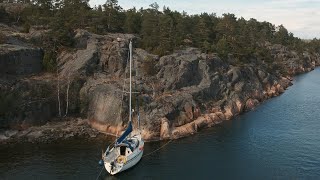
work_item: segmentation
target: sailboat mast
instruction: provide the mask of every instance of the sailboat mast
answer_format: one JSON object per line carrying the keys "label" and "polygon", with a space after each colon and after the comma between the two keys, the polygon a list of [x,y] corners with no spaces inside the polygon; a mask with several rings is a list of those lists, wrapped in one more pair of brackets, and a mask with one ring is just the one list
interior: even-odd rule
{"label": "sailboat mast", "polygon": [[130,58],[130,62],[129,60],[130,66],[130,89],[129,94],[130,92],[129,99],[129,122],[131,122],[132,118],[132,43],[131,39],[129,44]]}

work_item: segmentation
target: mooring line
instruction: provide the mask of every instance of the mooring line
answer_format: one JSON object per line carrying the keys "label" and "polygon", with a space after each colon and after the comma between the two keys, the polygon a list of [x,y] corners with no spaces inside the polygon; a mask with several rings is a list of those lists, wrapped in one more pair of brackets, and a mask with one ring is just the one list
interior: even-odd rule
{"label": "mooring line", "polygon": [[97,180],[98,180],[98,179],[100,176],[104,167],[105,166],[102,166],[99,174],[96,179]]}
{"label": "mooring line", "polygon": [[[170,140],[166,143],[160,147],[153,151],[147,154],[142,156],[143,157],[149,156],[150,155],[158,151],[166,146],[171,142],[174,140],[172,139]],[[104,167],[102,165],[102,167],[99,174],[98,175],[96,179],[97,180],[98,180],[98,179],[100,176]]]}
{"label": "mooring line", "polygon": [[150,155],[158,151],[167,145],[174,140],[172,139],[170,140],[166,143],[157,149],[141,157],[145,157]]}

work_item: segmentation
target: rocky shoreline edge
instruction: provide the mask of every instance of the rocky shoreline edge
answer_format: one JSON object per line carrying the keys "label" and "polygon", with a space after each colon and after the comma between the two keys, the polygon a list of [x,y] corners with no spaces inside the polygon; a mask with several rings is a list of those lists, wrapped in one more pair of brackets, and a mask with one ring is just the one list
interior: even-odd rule
{"label": "rocky shoreline edge", "polygon": [[[34,126],[24,130],[6,130],[0,131],[0,144],[34,143],[50,143],[62,140],[69,140],[75,138],[88,139],[92,140],[97,139],[100,137],[112,136],[114,137],[120,134],[124,129],[124,127],[120,126],[103,125],[96,122],[85,119],[77,118],[66,118],[59,121],[49,122],[42,126]],[[205,128],[209,128],[221,123],[225,120],[231,120],[237,116],[245,112],[243,104],[237,103],[239,111],[234,114],[227,110],[221,111],[217,108],[213,108],[211,113],[199,115],[194,121],[172,129],[170,129],[168,120],[164,117],[161,121],[160,134],[159,138],[154,138],[157,132],[153,132],[142,130],[143,137],[147,141],[158,141],[172,139],[176,139],[189,136],[194,134]],[[273,97],[276,97],[284,93],[287,88],[292,85],[293,78],[283,78],[283,83],[270,88],[270,91],[265,93],[267,97],[263,102]],[[246,101],[246,106],[252,110],[256,108],[260,103],[253,100]]]}
{"label": "rocky shoreline edge", "polygon": [[96,138],[102,135],[100,132],[90,127],[86,120],[81,119],[77,118],[69,118],[67,119],[63,119],[58,122],[49,122],[42,126],[35,126],[28,128],[25,130],[7,130],[0,132],[0,144],[5,144],[26,143],[49,143],[57,141],[71,139],[73,138],[92,139]]}

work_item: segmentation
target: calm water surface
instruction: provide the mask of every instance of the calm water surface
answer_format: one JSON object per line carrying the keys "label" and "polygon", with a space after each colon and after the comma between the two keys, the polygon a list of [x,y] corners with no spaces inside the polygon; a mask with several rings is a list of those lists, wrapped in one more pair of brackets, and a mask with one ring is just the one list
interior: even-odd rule
{"label": "calm water surface", "polygon": [[[266,102],[253,111],[239,117],[232,121],[228,121],[219,126],[204,130],[193,136],[174,141],[153,155],[143,158],[141,162],[132,169],[116,176],[110,177],[104,169],[99,179],[226,179],[320,179],[320,68],[312,72],[296,77],[293,86],[282,95]],[[49,144],[32,145],[28,144],[0,147],[0,179],[95,179],[102,168],[98,166],[101,150],[110,140],[90,142],[84,142],[79,140]],[[146,143],[145,154],[163,145],[166,142]]]}

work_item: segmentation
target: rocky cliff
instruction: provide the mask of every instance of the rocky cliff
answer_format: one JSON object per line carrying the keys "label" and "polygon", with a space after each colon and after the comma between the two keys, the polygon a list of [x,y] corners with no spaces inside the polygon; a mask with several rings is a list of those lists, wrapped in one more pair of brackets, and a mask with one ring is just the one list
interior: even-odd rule
{"label": "rocky cliff", "polygon": [[[139,97],[141,101],[140,106],[143,135],[145,139],[154,140],[182,137],[196,132],[202,128],[211,126],[224,120],[229,120],[245,111],[251,110],[265,100],[283,93],[290,84],[291,76],[295,74],[312,70],[320,61],[319,56],[306,53],[299,55],[282,46],[266,44],[271,51],[274,59],[274,63],[288,71],[285,77],[279,72],[270,73],[266,64],[251,63],[239,66],[234,66],[222,60],[216,54],[205,54],[194,48],[188,48],[160,58],[141,49],[134,49],[134,59],[138,76],[135,80],[137,90],[143,93]],[[79,57],[61,65],[61,72],[65,77],[66,72],[73,72],[72,70],[64,71],[74,67],[78,74],[86,74],[86,81],[80,91],[80,99],[87,104],[83,109],[92,127],[106,133],[115,134],[119,133],[126,126],[128,113],[127,96],[122,97],[123,78],[128,82],[126,69],[128,56],[127,43],[132,36],[128,35],[115,34],[106,36],[97,36],[80,30],[77,34],[81,49],[75,52],[64,54],[59,61],[66,62],[66,57]],[[124,90],[128,89],[127,85]]]}
{"label": "rocky cliff", "polygon": [[12,75],[21,75],[37,73],[41,72],[42,68],[42,64],[43,52],[38,48],[34,48],[23,46],[14,45],[8,44],[1,44],[0,47],[0,73],[3,75],[9,74]]}
{"label": "rocky cliff", "polygon": [[[24,33],[20,33],[15,29],[2,24],[0,24],[0,29],[4,40],[0,45],[0,95],[1,99],[0,104],[0,128],[9,128],[20,129],[23,127],[42,124],[53,116],[55,109],[56,109],[54,103],[49,99],[53,97],[48,96],[55,88],[53,80],[46,75],[39,76],[42,70],[43,51],[39,48],[34,46],[26,41]],[[38,77],[31,77],[34,75],[38,75]],[[44,104],[40,102],[47,102]]]}
{"label": "rocky cliff", "polygon": [[[159,140],[183,137],[195,133],[203,128],[212,126],[225,120],[229,120],[243,112],[251,110],[267,99],[282,94],[291,83],[292,76],[298,73],[310,71],[320,64],[320,56],[316,54],[310,54],[306,52],[301,54],[288,50],[285,46],[266,44],[269,49],[274,60],[272,64],[280,67],[278,71],[270,71],[270,65],[262,61],[252,61],[246,64],[234,65],[233,60],[224,61],[215,54],[206,54],[195,48],[189,47],[166,56],[160,57],[150,54],[142,49],[134,49],[134,59],[137,78],[134,78],[135,85],[134,91],[142,92],[134,98],[134,106],[139,98],[142,134],[146,140]],[[60,114],[64,115],[69,111],[69,116],[76,116],[88,121],[92,128],[110,134],[118,134],[126,127],[128,112],[128,96],[122,92],[128,91],[128,45],[129,39],[136,38],[132,35],[120,34],[98,35],[89,33],[83,30],[77,30],[75,38],[75,50],[61,52],[58,57],[59,67],[57,75],[37,75],[16,80],[17,84],[10,81],[2,81],[1,86],[8,94],[17,93],[20,101],[27,104],[22,104],[18,112],[12,113],[8,116],[1,116],[2,128],[8,128],[21,127],[24,122],[27,126],[43,124],[59,114],[59,104],[57,96],[58,88],[60,95]],[[136,126],[136,114],[134,114],[134,123]],[[10,56],[7,52],[4,56]],[[36,103],[34,99],[40,99]]]}

